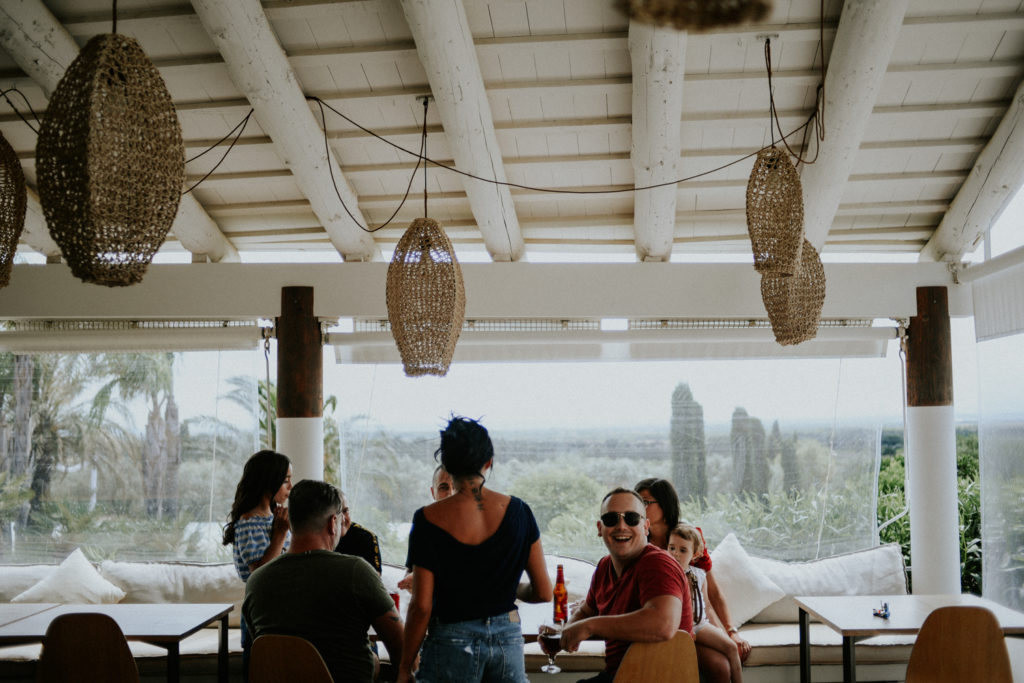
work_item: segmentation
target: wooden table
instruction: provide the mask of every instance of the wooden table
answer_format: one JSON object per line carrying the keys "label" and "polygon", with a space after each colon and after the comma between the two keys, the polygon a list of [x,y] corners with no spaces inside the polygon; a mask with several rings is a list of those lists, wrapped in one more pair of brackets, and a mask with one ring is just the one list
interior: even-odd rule
{"label": "wooden table", "polygon": [[[985,607],[994,613],[1006,635],[1024,635],[1024,614],[977,596],[966,594],[962,595],[832,596],[798,596],[795,600],[799,608],[800,656],[800,683],[810,683],[811,670],[809,632],[809,617],[813,616],[839,633],[843,639],[843,683],[855,683],[856,675],[855,643],[868,637],[880,635],[914,635],[918,633],[926,617],[938,607],[963,605]],[[883,602],[889,603],[890,615],[888,619],[873,616],[872,610],[880,607]]]}
{"label": "wooden table", "polygon": [[[145,642],[167,649],[167,679],[169,683],[178,683],[180,676],[179,648],[181,641],[215,621],[220,621],[218,660],[218,678],[223,683],[228,681],[228,614],[233,608],[233,604],[152,604],[133,603],[127,604],[6,605],[0,611],[0,645],[39,642],[45,643],[46,630],[53,619],[60,614],[89,612],[106,614],[115,620],[127,639]],[[17,610],[8,608],[24,608],[19,616]]]}

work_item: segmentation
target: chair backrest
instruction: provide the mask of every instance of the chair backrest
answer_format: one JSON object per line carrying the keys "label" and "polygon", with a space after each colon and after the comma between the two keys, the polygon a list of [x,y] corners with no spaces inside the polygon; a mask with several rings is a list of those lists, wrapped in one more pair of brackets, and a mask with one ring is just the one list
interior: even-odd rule
{"label": "chair backrest", "polygon": [[36,672],[36,683],[91,683],[97,681],[116,683],[139,683],[138,669],[121,629],[112,617],[98,613],[72,613],[58,616],[49,624]]}
{"label": "chair backrest", "polygon": [[684,631],[678,631],[672,639],[655,643],[637,642],[630,645],[615,676],[614,683],[698,683],[699,677],[696,651],[692,636]]}
{"label": "chair backrest", "polygon": [[326,664],[313,644],[302,638],[294,636],[269,634],[256,637],[252,647],[249,666],[249,683],[280,683],[287,680],[301,681],[305,683],[334,683]]}
{"label": "chair backrest", "polygon": [[1012,683],[1010,660],[1002,631],[994,614],[986,608],[971,606],[951,606],[937,609],[928,616],[922,626],[912,650],[906,674],[906,683],[937,683],[971,681],[984,681],[988,683]]}

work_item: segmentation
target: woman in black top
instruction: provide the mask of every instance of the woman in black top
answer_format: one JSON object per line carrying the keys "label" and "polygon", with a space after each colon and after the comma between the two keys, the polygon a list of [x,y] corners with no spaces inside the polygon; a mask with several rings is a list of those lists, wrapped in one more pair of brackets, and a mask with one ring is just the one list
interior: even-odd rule
{"label": "woman in black top", "polygon": [[[407,564],[413,566],[412,596],[405,625],[404,649],[398,676],[399,683],[412,680],[412,666],[422,643],[420,666],[415,679],[421,683],[484,681],[526,683],[521,634],[515,603],[517,597],[529,602],[546,602],[552,599],[552,586],[546,570],[537,524],[530,509],[522,500],[484,488],[493,461],[493,448],[486,429],[475,420],[454,416],[441,433],[441,445],[435,454],[453,478],[454,495],[416,511],[411,529]],[[530,580],[530,585],[517,596],[520,579],[525,568]]]}

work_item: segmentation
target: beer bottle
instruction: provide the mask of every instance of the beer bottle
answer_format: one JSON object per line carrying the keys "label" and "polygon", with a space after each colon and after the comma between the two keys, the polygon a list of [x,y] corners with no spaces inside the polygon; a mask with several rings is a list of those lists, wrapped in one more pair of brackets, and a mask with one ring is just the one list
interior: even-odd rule
{"label": "beer bottle", "polygon": [[553,591],[553,618],[554,622],[564,624],[568,619],[568,611],[567,590],[565,584],[563,570],[563,564],[557,565],[557,573],[555,585]]}

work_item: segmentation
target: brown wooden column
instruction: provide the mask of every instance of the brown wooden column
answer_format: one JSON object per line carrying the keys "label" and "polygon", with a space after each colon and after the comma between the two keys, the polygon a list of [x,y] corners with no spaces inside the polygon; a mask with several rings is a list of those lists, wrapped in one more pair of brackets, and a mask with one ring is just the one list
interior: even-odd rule
{"label": "brown wooden column", "polygon": [[911,317],[908,329],[908,348],[906,361],[907,375],[907,406],[953,405],[952,358],[950,319],[948,309],[948,296],[946,287],[917,287],[917,315]]}
{"label": "brown wooden column", "polygon": [[277,449],[292,458],[293,482],[304,478],[321,479],[323,474],[322,423],[323,392],[322,339],[320,325],[313,312],[314,292],[312,287],[282,287],[281,314],[277,321]]}
{"label": "brown wooden column", "polygon": [[959,536],[952,370],[951,334],[946,287],[918,287],[917,292],[917,315],[910,319],[906,360],[907,392],[907,495],[910,505],[912,589],[915,594],[960,593]]}

